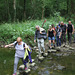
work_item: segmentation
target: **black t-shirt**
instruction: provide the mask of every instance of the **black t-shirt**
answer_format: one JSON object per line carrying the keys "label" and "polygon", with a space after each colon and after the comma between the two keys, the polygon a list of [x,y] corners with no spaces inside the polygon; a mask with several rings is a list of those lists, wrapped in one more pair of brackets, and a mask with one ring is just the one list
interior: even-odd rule
{"label": "black t-shirt", "polygon": [[48,31],[48,37],[54,37],[54,30],[50,31],[49,29]]}
{"label": "black t-shirt", "polygon": [[72,33],[73,29],[72,24],[70,24],[72,25],[68,24],[67,31],[71,33]]}
{"label": "black t-shirt", "polygon": [[65,24],[60,26],[62,30],[62,34],[64,32],[66,32],[66,25]]}

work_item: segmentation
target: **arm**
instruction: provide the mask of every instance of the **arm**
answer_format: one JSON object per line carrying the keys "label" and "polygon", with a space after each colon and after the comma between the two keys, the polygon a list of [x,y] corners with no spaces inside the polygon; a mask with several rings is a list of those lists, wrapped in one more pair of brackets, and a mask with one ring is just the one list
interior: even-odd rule
{"label": "arm", "polygon": [[59,39],[61,36],[62,32],[60,32]]}
{"label": "arm", "polygon": [[50,30],[47,30],[47,38],[48,36],[48,31]]}
{"label": "arm", "polygon": [[25,42],[25,49],[29,48],[28,47],[28,46]]}
{"label": "arm", "polygon": [[12,43],[11,44],[5,45],[5,48],[15,45]]}
{"label": "arm", "polygon": [[64,34],[67,34],[67,25],[66,28],[66,33]]}
{"label": "arm", "polygon": [[61,38],[62,32],[61,28],[60,30],[60,33],[59,38]]}
{"label": "arm", "polygon": [[73,29],[72,34],[74,33],[74,25],[72,25]]}
{"label": "arm", "polygon": [[34,42],[35,43],[36,43],[37,33],[37,31],[35,31]]}
{"label": "arm", "polygon": [[56,31],[54,29],[54,37],[56,35]]}

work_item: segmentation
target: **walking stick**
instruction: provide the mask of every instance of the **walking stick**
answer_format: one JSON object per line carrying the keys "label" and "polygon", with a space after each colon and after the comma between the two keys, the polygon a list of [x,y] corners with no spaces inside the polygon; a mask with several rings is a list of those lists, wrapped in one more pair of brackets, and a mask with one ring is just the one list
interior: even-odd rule
{"label": "walking stick", "polygon": [[44,24],[46,21],[46,19],[45,19],[42,25],[42,29],[44,25]]}

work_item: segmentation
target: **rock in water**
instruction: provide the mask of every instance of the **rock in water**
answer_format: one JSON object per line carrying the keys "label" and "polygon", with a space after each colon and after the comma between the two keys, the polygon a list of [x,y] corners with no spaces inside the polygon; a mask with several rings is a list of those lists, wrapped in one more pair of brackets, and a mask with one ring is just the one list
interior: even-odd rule
{"label": "rock in water", "polygon": [[36,45],[35,47],[34,45],[34,49],[37,49]]}
{"label": "rock in water", "polygon": [[61,50],[61,47],[56,47],[56,51],[57,49],[58,51]]}
{"label": "rock in water", "polygon": [[45,57],[41,56],[37,58],[40,60],[43,60],[44,58]]}
{"label": "rock in water", "polygon": [[[24,68],[25,68],[24,64],[19,66],[19,71],[20,73],[24,72]],[[29,68],[29,63],[27,63],[27,68]]]}
{"label": "rock in water", "polygon": [[28,73],[32,70],[28,69],[24,72]]}
{"label": "rock in water", "polygon": [[71,50],[75,50],[75,48],[71,47],[68,48]]}
{"label": "rock in water", "polygon": [[51,50],[48,50],[48,53],[51,53]]}
{"label": "rock in water", "polygon": [[66,48],[69,48],[69,45],[65,45]]}
{"label": "rock in water", "polygon": [[32,64],[28,64],[33,67],[34,65],[35,67],[35,63],[30,63]]}
{"label": "rock in water", "polygon": [[47,51],[50,53],[51,52],[56,52],[57,50],[52,49]]}
{"label": "rock in water", "polygon": [[57,68],[58,70],[62,70],[65,69],[65,66],[58,65]]}
{"label": "rock in water", "polygon": [[24,70],[24,65],[20,65],[19,68],[20,69]]}
{"label": "rock in water", "polygon": [[36,51],[39,51],[39,49],[36,49]]}
{"label": "rock in water", "polygon": [[62,44],[61,47],[65,47],[65,44]]}
{"label": "rock in water", "polygon": [[34,62],[34,59],[32,59],[32,62]]}
{"label": "rock in water", "polygon": [[44,57],[48,56],[48,53],[44,53],[43,56],[46,56]]}

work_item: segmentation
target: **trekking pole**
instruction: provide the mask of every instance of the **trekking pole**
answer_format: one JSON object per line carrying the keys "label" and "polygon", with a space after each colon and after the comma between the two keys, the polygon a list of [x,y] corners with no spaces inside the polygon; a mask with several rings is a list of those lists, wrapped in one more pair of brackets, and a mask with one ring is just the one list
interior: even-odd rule
{"label": "trekking pole", "polygon": [[44,25],[44,24],[46,21],[46,19],[45,19],[42,25],[42,29]]}

